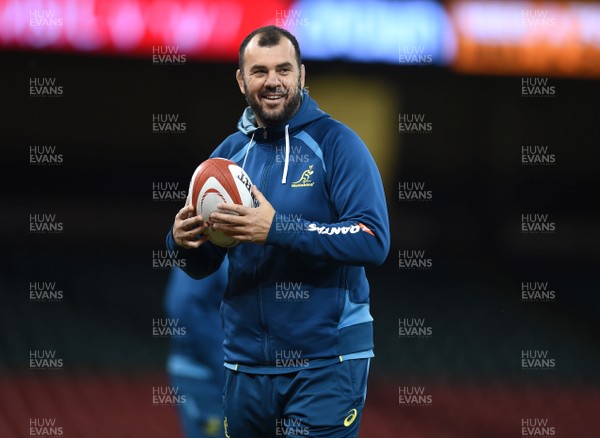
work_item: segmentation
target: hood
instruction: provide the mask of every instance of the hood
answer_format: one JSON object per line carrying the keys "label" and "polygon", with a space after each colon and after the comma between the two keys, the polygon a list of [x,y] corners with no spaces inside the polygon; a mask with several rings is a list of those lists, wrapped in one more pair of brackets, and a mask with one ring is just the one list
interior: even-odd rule
{"label": "hood", "polygon": [[255,138],[262,141],[273,142],[285,137],[286,154],[281,184],[286,184],[289,161],[290,145],[289,136],[301,131],[304,127],[312,122],[321,118],[328,117],[328,114],[319,109],[318,105],[308,94],[308,90],[302,90],[302,100],[299,108],[291,119],[287,122],[280,125],[264,128],[260,128],[256,126],[256,118],[251,108],[247,107],[244,111],[237,125],[238,130],[249,137],[250,141],[246,147],[242,168],[245,168],[246,159],[250,150],[253,146],[253,142]]}
{"label": "hood", "polygon": [[289,132],[294,133],[298,132],[306,125],[320,118],[329,116],[319,108],[316,102],[309,95],[307,90],[303,90],[301,103],[299,108],[292,118],[287,122],[276,126],[265,128],[258,128],[256,125],[256,118],[251,108],[247,106],[238,122],[237,126],[238,130],[250,137],[254,134],[257,139],[274,141],[284,136],[285,132],[285,127],[288,126]]}

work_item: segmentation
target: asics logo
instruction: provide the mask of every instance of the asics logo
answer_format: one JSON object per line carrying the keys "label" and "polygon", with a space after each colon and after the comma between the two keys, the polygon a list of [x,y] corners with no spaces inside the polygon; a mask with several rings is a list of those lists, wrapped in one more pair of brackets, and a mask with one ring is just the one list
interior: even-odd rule
{"label": "asics logo", "polygon": [[355,420],[357,416],[357,410],[355,409],[351,409],[353,410],[349,411],[349,415],[344,419],[344,425],[345,427],[349,427]]}

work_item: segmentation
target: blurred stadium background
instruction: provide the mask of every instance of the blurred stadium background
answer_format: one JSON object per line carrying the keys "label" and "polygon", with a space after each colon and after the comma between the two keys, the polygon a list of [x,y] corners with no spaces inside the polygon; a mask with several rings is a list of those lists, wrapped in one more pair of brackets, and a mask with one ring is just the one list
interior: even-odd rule
{"label": "blurred stadium background", "polygon": [[[154,406],[152,389],[168,385],[164,369],[168,340],[153,336],[153,319],[163,317],[162,300],[168,271],[155,266],[166,233],[182,201],[159,199],[186,189],[193,170],[233,130],[245,103],[234,81],[238,44],[251,29],[271,23],[286,27],[299,38],[307,70],[307,86],[322,108],[357,131],[370,147],[384,178],[392,226],[392,249],[385,265],[370,270],[377,343],[361,437],[598,437],[597,411],[600,407],[599,292],[600,222],[597,191],[599,187],[600,6],[597,2],[457,1],[330,1],[52,0],[0,0],[2,188],[0,289],[0,437],[30,437],[30,425],[54,424],[64,437],[174,437],[180,433],[174,406]],[[175,132],[153,132],[153,115],[176,117]],[[31,353],[57,358],[52,369],[31,368]],[[538,214],[533,222],[551,233],[524,233],[527,214]],[[546,356],[544,365],[524,368],[523,354]],[[419,320],[423,336],[409,337],[402,329]],[[58,232],[32,233],[35,221],[56,226]],[[415,403],[405,396],[415,392],[425,396]],[[407,261],[425,268],[407,269]]]}

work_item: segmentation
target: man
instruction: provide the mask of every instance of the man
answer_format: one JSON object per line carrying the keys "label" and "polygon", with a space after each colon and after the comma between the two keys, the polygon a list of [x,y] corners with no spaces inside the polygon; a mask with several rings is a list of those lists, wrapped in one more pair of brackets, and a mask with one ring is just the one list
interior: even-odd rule
{"label": "man", "polygon": [[167,369],[172,385],[178,389],[180,394],[185,396],[185,402],[178,406],[180,419],[187,438],[200,438],[223,437],[222,393],[223,381],[223,352],[222,345],[224,336],[219,313],[219,308],[227,282],[228,259],[226,257],[217,272],[201,280],[192,279],[179,268],[173,268],[167,285],[164,304],[166,316],[170,319],[178,321],[178,326],[186,329],[185,335],[171,338]]}
{"label": "man", "polygon": [[[216,270],[227,252],[230,263],[230,276],[221,309],[225,334],[224,348],[226,373],[223,395],[226,437],[235,438],[272,437],[357,437],[361,414],[365,399],[369,362],[373,355],[372,318],[369,312],[369,287],[363,266],[383,263],[389,250],[389,221],[381,179],[373,159],[365,145],[354,132],[322,111],[304,89],[305,73],[297,40],[288,32],[273,25],[250,32],[240,46],[237,82],[249,105],[238,122],[238,132],[228,137],[210,156],[227,158],[241,165],[255,184],[252,191],[259,205],[255,208],[224,204],[208,218],[197,217],[190,204],[180,210],[167,237],[167,247],[186,260],[186,273],[198,279]],[[229,250],[215,246],[202,235],[209,225],[239,240],[241,244]]]}

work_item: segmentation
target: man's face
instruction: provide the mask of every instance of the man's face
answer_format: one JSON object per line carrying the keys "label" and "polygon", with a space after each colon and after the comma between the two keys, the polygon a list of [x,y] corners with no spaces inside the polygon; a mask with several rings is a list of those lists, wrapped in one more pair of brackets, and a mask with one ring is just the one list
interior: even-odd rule
{"label": "man's face", "polygon": [[244,53],[244,72],[237,71],[236,77],[241,90],[254,113],[259,124],[265,126],[275,126],[287,121],[293,116],[300,104],[301,98],[301,92],[304,86],[304,65],[299,69],[297,64],[294,47],[287,38],[282,37],[278,45],[269,47],[259,47],[258,42],[260,35],[256,35],[248,44]]}

